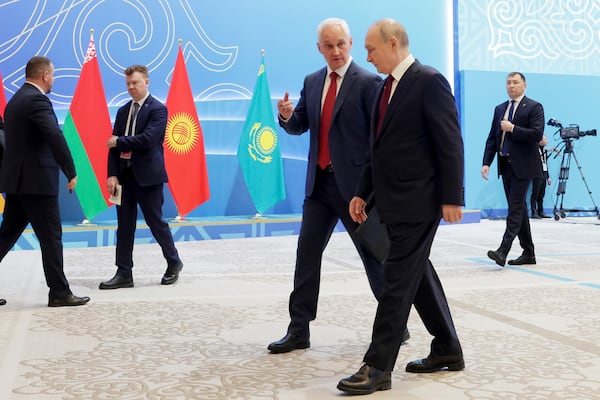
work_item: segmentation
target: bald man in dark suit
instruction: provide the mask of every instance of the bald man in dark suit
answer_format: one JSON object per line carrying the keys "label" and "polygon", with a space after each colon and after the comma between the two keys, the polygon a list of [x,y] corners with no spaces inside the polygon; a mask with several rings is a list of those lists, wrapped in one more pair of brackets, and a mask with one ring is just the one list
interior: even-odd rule
{"label": "bald man in dark suit", "polygon": [[427,373],[444,369],[458,371],[464,368],[463,354],[442,286],[429,258],[431,247],[441,218],[448,222],[457,222],[462,218],[464,161],[463,146],[456,108],[449,84],[439,72],[415,60],[409,50],[408,36],[403,26],[390,18],[377,22],[369,28],[365,40],[368,61],[388,77],[378,90],[376,108],[371,126],[371,151],[370,164],[365,165],[354,196],[350,203],[349,212],[354,221],[364,223],[367,217],[365,210],[367,196],[373,191],[381,220],[386,226],[391,245],[390,252],[384,266],[384,289],[376,312],[370,345],[363,359],[364,363],[356,373],[339,381],[338,390],[353,394],[366,394],[391,389],[391,377],[402,342],[402,336],[413,304],[432,338],[428,357],[407,363],[405,371],[415,373]]}

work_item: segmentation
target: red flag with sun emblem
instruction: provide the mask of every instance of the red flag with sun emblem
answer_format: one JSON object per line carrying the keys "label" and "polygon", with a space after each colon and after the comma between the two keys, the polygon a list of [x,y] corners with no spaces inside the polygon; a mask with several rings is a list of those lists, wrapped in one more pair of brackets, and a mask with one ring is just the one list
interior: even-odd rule
{"label": "red flag with sun emblem", "polygon": [[209,186],[202,129],[199,123],[182,51],[180,45],[178,52],[175,66],[166,103],[168,111],[168,119],[164,142],[165,146],[165,161],[169,179],[168,184],[178,210],[178,215],[183,217],[210,198]]}

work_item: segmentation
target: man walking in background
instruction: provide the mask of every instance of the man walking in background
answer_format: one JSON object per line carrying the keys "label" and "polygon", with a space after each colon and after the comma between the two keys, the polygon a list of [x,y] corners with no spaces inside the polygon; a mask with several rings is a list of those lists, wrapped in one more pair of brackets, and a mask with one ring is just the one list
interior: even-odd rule
{"label": "man walking in background", "polygon": [[542,178],[542,165],[539,156],[539,143],[542,139],[544,127],[544,111],[541,104],[525,96],[526,82],[525,76],[519,72],[510,72],[506,79],[506,88],[509,99],[495,107],[490,130],[485,146],[481,176],[487,181],[490,167],[496,155],[498,155],[498,174],[502,176],[503,185],[508,205],[508,214],[506,220],[506,226],[500,246],[495,250],[488,251],[487,255],[500,266],[504,266],[513,241],[517,235],[523,251],[519,257],[509,261],[509,265],[536,264],[534,248],[527,209],[526,198],[531,179]]}

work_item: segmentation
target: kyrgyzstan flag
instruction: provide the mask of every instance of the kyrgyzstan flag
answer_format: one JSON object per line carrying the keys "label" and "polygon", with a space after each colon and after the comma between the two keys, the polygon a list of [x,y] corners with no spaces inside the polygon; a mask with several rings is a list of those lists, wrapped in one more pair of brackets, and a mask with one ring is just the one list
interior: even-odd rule
{"label": "kyrgyzstan flag", "polygon": [[112,128],[99,68],[93,36],[91,33],[89,44],[77,86],[67,115],[64,123],[63,132],[73,157],[78,177],[77,184],[75,190],[86,218],[90,219],[109,207],[107,190],[102,189],[106,187],[107,171],[107,153],[106,142],[111,135]]}
{"label": "kyrgyzstan flag", "polygon": [[210,198],[209,186],[202,129],[199,123],[181,46],[179,46],[176,62],[166,103],[168,111],[168,119],[165,136],[165,162],[169,179],[168,184],[177,208],[178,215],[183,217]]}

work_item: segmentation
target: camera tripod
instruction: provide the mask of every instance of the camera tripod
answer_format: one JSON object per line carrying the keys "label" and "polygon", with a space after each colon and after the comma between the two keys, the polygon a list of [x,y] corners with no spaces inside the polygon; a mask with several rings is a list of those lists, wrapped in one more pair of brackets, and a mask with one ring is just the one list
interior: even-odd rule
{"label": "camera tripod", "polygon": [[[592,196],[592,193],[583,174],[582,169],[573,150],[573,139],[567,138],[569,139],[563,139],[563,153],[560,168],[557,195],[553,210],[554,218],[557,222],[561,218],[565,218],[567,212],[595,212],[596,216],[600,219],[600,212]],[[583,182],[588,192],[588,194],[594,206],[594,210],[574,209],[567,209],[563,208],[563,202],[566,191],[566,186],[569,175],[569,171],[572,157],[574,159]],[[560,200],[560,208],[557,206]]]}

